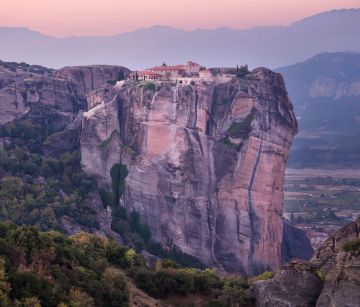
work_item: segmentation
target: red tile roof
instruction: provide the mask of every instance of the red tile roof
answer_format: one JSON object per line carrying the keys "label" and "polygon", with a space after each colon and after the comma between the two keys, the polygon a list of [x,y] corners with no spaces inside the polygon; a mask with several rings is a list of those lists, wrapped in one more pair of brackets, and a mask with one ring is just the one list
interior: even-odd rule
{"label": "red tile roof", "polygon": [[139,71],[137,72],[138,76],[150,75],[153,76],[160,76],[162,75],[155,72],[153,72],[149,70],[145,70],[143,71]]}
{"label": "red tile roof", "polygon": [[159,71],[163,71],[180,70],[184,70],[188,67],[185,65],[177,65],[173,66],[162,66],[150,68],[147,70]]}

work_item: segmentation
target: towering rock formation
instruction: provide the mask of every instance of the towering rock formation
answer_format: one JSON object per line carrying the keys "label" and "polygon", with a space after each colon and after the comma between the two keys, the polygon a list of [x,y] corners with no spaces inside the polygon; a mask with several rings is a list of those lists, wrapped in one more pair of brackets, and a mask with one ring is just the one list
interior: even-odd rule
{"label": "towering rock formation", "polygon": [[81,147],[83,168],[104,184],[110,183],[110,169],[115,163],[120,162],[127,165],[129,172],[126,182],[126,190],[120,202],[128,211],[135,210],[140,213],[142,220],[149,225],[153,239],[167,247],[175,245],[182,250],[221,270],[249,274],[255,274],[266,269],[276,269],[280,266],[283,231],[282,211],[284,170],[292,140],[297,131],[297,123],[281,76],[261,67],[244,78],[235,78],[227,82],[202,82],[189,86],[180,86],[170,82],[154,84],[135,84],[127,81],[113,88],[108,86],[88,94],[89,111],[84,113],[82,126]]}

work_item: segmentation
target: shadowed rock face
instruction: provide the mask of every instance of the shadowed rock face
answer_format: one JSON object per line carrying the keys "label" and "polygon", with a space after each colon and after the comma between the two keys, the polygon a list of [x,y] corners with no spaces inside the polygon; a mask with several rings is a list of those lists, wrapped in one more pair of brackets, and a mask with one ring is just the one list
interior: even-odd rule
{"label": "shadowed rock face", "polygon": [[304,231],[293,226],[285,222],[284,221],[283,231],[282,254],[282,264],[288,263],[291,259],[295,258],[303,260],[309,260],[312,256],[314,251],[311,245],[310,241],[307,237]]}
{"label": "shadowed rock face", "polygon": [[182,250],[221,270],[249,274],[255,274],[264,270],[278,268],[281,260],[281,245],[283,234],[282,210],[284,170],[292,140],[297,131],[297,123],[281,76],[261,67],[243,79],[234,79],[225,83],[200,83],[196,85],[179,87],[170,82],[158,83],[155,87],[127,82],[114,88],[105,88],[89,94],[88,99],[89,111],[84,113],[81,140],[82,163],[85,170],[98,178],[99,182],[106,183],[110,181],[109,175],[111,166],[120,161],[128,166],[129,172],[126,182],[126,190],[120,202],[129,211],[135,209],[150,227],[153,239],[168,247],[175,245]]}

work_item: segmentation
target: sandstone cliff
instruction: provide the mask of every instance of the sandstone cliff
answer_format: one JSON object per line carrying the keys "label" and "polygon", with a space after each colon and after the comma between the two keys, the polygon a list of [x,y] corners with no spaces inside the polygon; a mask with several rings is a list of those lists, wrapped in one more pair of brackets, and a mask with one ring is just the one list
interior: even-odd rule
{"label": "sandstone cliff", "polygon": [[136,84],[129,82],[122,83],[113,88],[106,88],[92,92],[88,96],[89,111],[84,113],[81,140],[82,163],[85,170],[97,178],[101,184],[110,183],[110,168],[119,161],[127,165],[129,172],[126,182],[126,190],[119,203],[128,211],[135,210],[140,213],[142,220],[149,225],[153,239],[166,247],[175,245],[185,252],[199,258],[205,263],[221,270],[247,274],[255,274],[266,269],[276,269],[280,266],[283,231],[282,211],[284,170],[292,140],[297,131],[296,120],[281,76],[261,67],[242,79],[236,78],[224,83],[201,83],[191,86],[177,86],[169,81],[157,84]]}

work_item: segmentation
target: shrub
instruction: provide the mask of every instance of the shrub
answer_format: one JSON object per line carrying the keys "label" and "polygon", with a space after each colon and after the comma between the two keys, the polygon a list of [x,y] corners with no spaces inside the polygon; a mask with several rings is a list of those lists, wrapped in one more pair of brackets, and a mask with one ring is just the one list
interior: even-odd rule
{"label": "shrub", "polygon": [[108,79],[107,84],[114,86],[116,85],[117,81],[115,80],[109,80]]}
{"label": "shrub", "polygon": [[117,76],[117,81],[123,81],[125,78],[124,72],[121,70],[120,70]]}
{"label": "shrub", "polygon": [[180,270],[175,273],[176,289],[177,293],[184,295],[186,295],[186,294],[194,291],[194,279],[193,275],[184,270]]}
{"label": "shrub", "polygon": [[266,271],[261,274],[256,276],[249,279],[249,283],[251,283],[251,284],[257,281],[262,280],[267,280],[273,278],[273,277],[275,274],[275,273],[270,271]]}
{"label": "shrub", "polygon": [[155,83],[151,82],[147,82],[146,84],[145,82],[144,89],[146,91],[153,91],[153,93],[156,89],[156,87]]}
{"label": "shrub", "polygon": [[103,298],[104,306],[114,307],[119,306],[127,306],[124,303],[128,302],[129,296],[125,277],[118,269],[111,267],[106,268],[101,280],[101,284],[103,285],[104,289],[104,293]]}
{"label": "shrub", "polygon": [[343,246],[344,251],[349,252],[351,252],[360,251],[360,239],[355,239],[357,240],[353,240],[345,243]]}
{"label": "shrub", "polygon": [[112,185],[114,196],[114,200],[115,204],[118,204],[120,196],[121,196],[124,190],[125,186],[125,179],[128,175],[128,171],[127,166],[120,163],[117,163],[112,166],[110,173],[112,180]]}
{"label": "shrub", "polygon": [[142,224],[140,221],[140,216],[138,212],[134,211],[133,210],[130,214],[129,221],[130,229],[134,232],[140,235],[140,237],[145,241],[143,242],[148,243],[151,237],[150,229],[149,228],[146,224]]}
{"label": "shrub", "polygon": [[245,66],[237,67],[236,77],[238,78],[242,78],[251,73],[248,68],[248,65],[243,65]]}
{"label": "shrub", "polygon": [[205,269],[206,267],[199,259],[191,255],[185,253],[181,251],[178,247],[174,245],[170,250],[166,250],[158,243],[150,242],[147,247],[147,250],[154,255],[164,259],[164,258],[173,260],[185,267],[191,267],[201,269]]}
{"label": "shrub", "polygon": [[251,123],[254,119],[253,110],[245,119],[240,122],[233,122],[227,132],[229,136],[243,138],[248,138],[250,133],[251,133]]}

